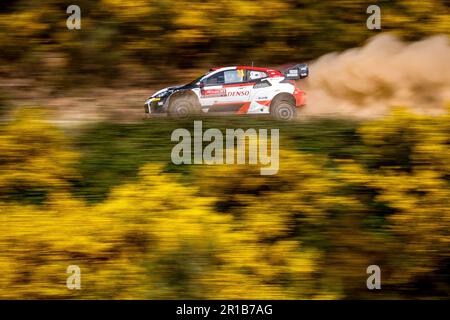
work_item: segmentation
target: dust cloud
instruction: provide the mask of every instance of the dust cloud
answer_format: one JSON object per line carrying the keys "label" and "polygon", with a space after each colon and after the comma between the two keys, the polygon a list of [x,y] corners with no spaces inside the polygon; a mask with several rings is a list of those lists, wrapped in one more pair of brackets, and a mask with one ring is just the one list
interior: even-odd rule
{"label": "dust cloud", "polygon": [[421,114],[438,114],[444,112],[450,104],[450,47],[449,38],[444,35],[434,36],[415,42],[407,43],[392,35],[379,35],[369,40],[367,44],[362,47],[350,49],[340,53],[332,53],[324,55],[310,64],[310,75],[307,81],[302,84],[307,93],[308,99],[308,105],[303,111],[303,115],[318,116],[335,116],[365,118],[371,118],[385,115],[393,107],[401,106],[408,107]]}

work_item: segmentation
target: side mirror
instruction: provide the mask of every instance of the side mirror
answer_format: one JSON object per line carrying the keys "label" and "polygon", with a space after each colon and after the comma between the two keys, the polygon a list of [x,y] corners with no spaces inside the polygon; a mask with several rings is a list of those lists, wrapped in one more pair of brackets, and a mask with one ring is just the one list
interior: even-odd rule
{"label": "side mirror", "polygon": [[202,81],[200,81],[199,84],[199,88],[203,89],[205,87],[205,83]]}

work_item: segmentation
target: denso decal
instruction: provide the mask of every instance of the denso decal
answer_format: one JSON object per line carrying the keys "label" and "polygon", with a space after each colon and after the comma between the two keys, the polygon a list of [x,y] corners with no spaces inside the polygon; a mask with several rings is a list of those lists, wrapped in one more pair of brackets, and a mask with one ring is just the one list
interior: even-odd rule
{"label": "denso decal", "polygon": [[250,91],[230,91],[232,92],[227,92],[227,96],[246,96],[250,94]]}

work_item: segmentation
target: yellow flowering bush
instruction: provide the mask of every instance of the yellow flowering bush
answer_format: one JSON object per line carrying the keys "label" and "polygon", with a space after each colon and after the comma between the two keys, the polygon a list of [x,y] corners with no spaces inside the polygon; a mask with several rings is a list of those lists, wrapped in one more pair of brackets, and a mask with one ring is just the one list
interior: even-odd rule
{"label": "yellow flowering bush", "polygon": [[450,225],[450,188],[448,160],[450,155],[450,135],[448,114],[436,117],[419,116],[409,113],[403,109],[398,109],[384,119],[367,123],[360,128],[360,133],[371,151],[365,156],[370,165],[366,167],[352,161],[341,164],[342,173],[340,177],[347,183],[373,192],[373,201],[383,206],[383,212],[376,213],[386,220],[385,229],[392,236],[389,243],[384,245],[387,257],[390,251],[393,256],[389,263],[389,275],[386,280],[391,284],[409,287],[413,281],[426,277],[431,273],[443,267],[449,257]]}
{"label": "yellow flowering bush", "polygon": [[68,181],[76,177],[76,173],[73,167],[77,163],[78,154],[72,149],[68,140],[60,130],[42,119],[45,111],[35,108],[24,108],[16,112],[13,120],[5,126],[0,128],[0,198],[20,197],[25,193],[35,194],[46,193],[52,190],[65,189],[68,185]]}
{"label": "yellow flowering bush", "polygon": [[[417,284],[426,279],[436,292],[446,292],[448,287],[441,279],[449,258],[450,193],[448,167],[450,129],[448,115],[433,117],[416,116],[399,110],[384,119],[364,123],[358,130],[366,151],[352,159],[332,159],[314,154],[281,149],[279,173],[263,177],[258,166],[246,165],[194,166],[187,180],[177,173],[169,173],[163,163],[149,163],[142,166],[136,179],[114,187],[104,201],[93,204],[77,196],[70,181],[77,176],[76,167],[78,156],[63,133],[38,117],[42,113],[18,112],[12,121],[0,127],[0,269],[0,298],[166,299],[184,298],[261,299],[332,299],[350,297],[370,298],[374,296],[366,287],[366,268],[373,264],[381,266],[384,297],[401,297],[405,294],[417,294]],[[81,290],[69,290],[65,283],[70,275],[66,270],[73,264],[81,269]],[[11,190],[32,190],[46,190],[40,202],[24,201],[30,194],[22,191],[13,196]]]}

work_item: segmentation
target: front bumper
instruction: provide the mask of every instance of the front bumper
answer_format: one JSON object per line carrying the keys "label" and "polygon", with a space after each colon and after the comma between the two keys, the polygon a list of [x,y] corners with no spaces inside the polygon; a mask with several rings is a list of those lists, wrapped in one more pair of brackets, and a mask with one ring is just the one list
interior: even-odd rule
{"label": "front bumper", "polygon": [[157,98],[149,98],[145,103],[144,107],[145,113],[149,114],[160,113],[164,112],[165,111],[164,108],[165,100],[167,99]]}

